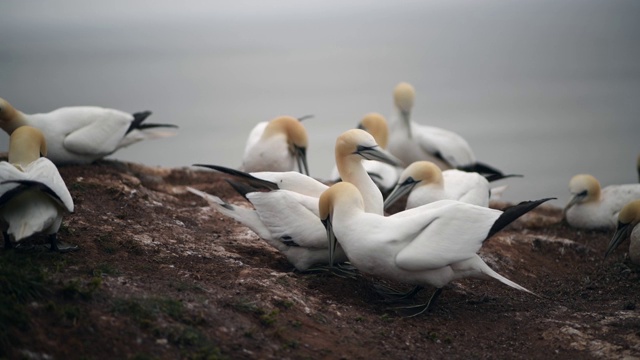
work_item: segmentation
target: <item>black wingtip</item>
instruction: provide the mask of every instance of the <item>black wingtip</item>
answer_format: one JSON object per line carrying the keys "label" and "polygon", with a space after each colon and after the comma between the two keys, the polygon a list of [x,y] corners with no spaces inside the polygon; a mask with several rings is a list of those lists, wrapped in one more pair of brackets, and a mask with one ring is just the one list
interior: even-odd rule
{"label": "black wingtip", "polygon": [[553,197],[538,200],[530,201],[524,201],[518,204],[505,209],[498,219],[494,223],[487,236],[489,238],[502,229],[514,221],[518,218],[532,210],[543,203],[547,201],[556,199],[558,198]]}
{"label": "black wingtip", "polygon": [[153,128],[163,128],[161,127],[168,128],[178,128],[178,126],[174,124],[169,124],[151,123],[144,123],[146,124],[141,124],[135,129],[142,130]]}
{"label": "black wingtip", "polygon": [[0,198],[0,206],[5,204],[23,191],[27,189],[36,189],[46,194],[59,203],[63,204],[62,200],[50,187],[43,183],[37,181],[31,180],[8,180],[0,183],[0,185],[9,184],[13,183],[18,184],[18,186],[4,193]]}
{"label": "black wingtip", "polygon": [[476,163],[464,166],[458,167],[459,170],[470,172],[476,172],[485,175],[504,175],[503,172],[489,165],[480,162],[476,162]]}
{"label": "black wingtip", "polygon": [[141,126],[142,122],[148,118],[152,113],[151,111],[144,111],[140,112],[137,112],[132,114],[133,118],[134,118],[131,123],[126,133],[128,133],[127,134],[135,129],[137,129]]}
{"label": "black wingtip", "polygon": [[276,183],[265,180],[257,178],[250,174],[239,170],[234,169],[216,165],[200,164],[194,164],[191,166],[195,166],[207,168],[221,172],[225,174],[237,177],[253,186],[257,188],[262,188],[268,190],[275,190],[279,189]]}
{"label": "black wingtip", "polygon": [[524,177],[523,175],[517,174],[506,174],[508,175],[500,174],[485,174],[487,175],[483,175],[489,183],[490,182],[491,182],[508,178],[519,177]]}
{"label": "black wingtip", "polygon": [[247,184],[235,181],[229,179],[225,179],[225,181],[231,185],[234,189],[235,190],[246,199],[248,200],[246,196],[249,193],[258,191],[259,190]]}

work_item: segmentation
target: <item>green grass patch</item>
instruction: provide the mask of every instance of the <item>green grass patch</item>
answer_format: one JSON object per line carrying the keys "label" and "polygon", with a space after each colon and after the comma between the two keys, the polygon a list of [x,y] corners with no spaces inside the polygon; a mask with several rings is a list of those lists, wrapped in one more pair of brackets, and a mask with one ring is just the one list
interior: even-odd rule
{"label": "green grass patch", "polygon": [[62,289],[61,292],[63,296],[66,300],[78,300],[76,299],[88,300],[92,298],[94,294],[100,287],[102,283],[102,279],[99,277],[93,277],[89,282],[83,282],[77,279],[73,279],[67,282]]}
{"label": "green grass patch", "polygon": [[30,318],[26,306],[29,302],[42,298],[50,293],[46,286],[46,272],[44,268],[38,261],[39,256],[33,256],[17,253],[12,250],[0,251],[0,325],[0,359],[6,355],[10,346],[18,346],[23,343],[15,330],[26,331],[30,328]]}

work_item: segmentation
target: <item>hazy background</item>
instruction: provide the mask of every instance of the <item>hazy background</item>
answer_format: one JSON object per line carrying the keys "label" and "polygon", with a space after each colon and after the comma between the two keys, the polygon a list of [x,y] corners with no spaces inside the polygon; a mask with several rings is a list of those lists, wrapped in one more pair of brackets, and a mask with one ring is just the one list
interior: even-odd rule
{"label": "hazy background", "polygon": [[[232,166],[240,165],[246,136],[255,123],[283,114],[317,116],[304,122],[310,134],[309,163],[312,176],[327,177],[332,166],[335,136],[354,125],[366,112],[376,111],[388,116],[392,110],[392,88],[400,81],[412,82],[418,93],[413,117],[419,122],[454,130],[466,138],[480,160],[508,172],[524,174],[524,179],[510,179],[506,199],[513,201],[550,196],[560,197],[556,204],[563,205],[568,196],[567,183],[574,174],[588,172],[605,184],[637,182],[635,164],[640,148],[640,2],[616,0],[545,1],[541,0],[345,1],[336,0],[204,1],[4,1],[0,7],[0,95],[25,113],[46,112],[66,105],[98,105],[132,112],[149,109],[155,112],[150,121],[175,123],[181,127],[177,137],[137,144],[113,154],[112,158],[154,165],[177,167],[203,162]],[[8,149],[8,136],[0,134],[0,152]]]}

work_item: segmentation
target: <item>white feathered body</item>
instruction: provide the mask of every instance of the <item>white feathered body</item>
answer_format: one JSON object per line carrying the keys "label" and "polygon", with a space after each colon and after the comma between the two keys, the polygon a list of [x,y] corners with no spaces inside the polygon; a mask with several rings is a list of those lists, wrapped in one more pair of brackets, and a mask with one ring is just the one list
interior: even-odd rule
{"label": "white feathered body", "polygon": [[[0,183],[10,180],[27,180],[36,181],[45,185],[55,193],[56,198],[49,194],[33,188],[28,188],[14,197],[0,208],[0,222],[2,222],[3,228],[11,237],[16,242],[39,233],[52,234],[58,232],[63,216],[67,212],[73,212],[74,206],[71,196],[55,165],[49,159],[41,158],[21,169],[7,162],[0,162]],[[0,185],[0,197],[19,186],[16,182]]]}
{"label": "white feathered body", "polygon": [[274,183],[282,190],[287,190],[299,193],[304,195],[313,196],[317,198],[328,188],[328,186],[317,180],[309,176],[303,174],[297,171],[274,172],[266,171],[254,172],[250,173],[254,177]]}
{"label": "white feathered body", "polygon": [[[466,140],[456,133],[436,127],[423,125],[410,121],[408,125],[400,116],[396,116],[391,122],[388,149],[392,154],[408,165],[416,161],[428,160],[434,163],[444,170],[473,164],[477,161],[474,154]],[[435,155],[439,154],[441,158]]]}
{"label": "white feathered body", "polygon": [[508,285],[521,290],[529,291],[498,274],[487,266],[477,254],[495,221],[502,213],[496,210],[449,200],[443,200],[386,217],[362,212],[361,205],[335,206],[332,218],[333,231],[352,265],[363,272],[416,285],[431,285],[439,288],[454,280],[465,277],[494,278]]}
{"label": "white feathered body", "polygon": [[28,114],[23,114],[26,124],[40,129],[44,135],[48,146],[48,152],[47,157],[56,164],[79,164],[90,163],[105,156],[109,155],[121,148],[142,140],[167,136],[172,134],[153,129],[145,130],[136,130],[126,133],[134,117],[130,114],[119,110],[92,106],[78,106],[74,107],[63,107],[48,113]]}
{"label": "white feathered body", "polygon": [[481,174],[461,171],[454,169],[442,171],[443,182],[443,186],[432,184],[417,186],[412,190],[407,199],[406,209],[413,208],[440,200],[455,200],[475,205],[486,207],[489,205],[490,188],[489,183]]}
{"label": "white feathered body", "polygon": [[262,136],[269,122],[260,122],[251,131],[247,141],[244,153],[242,169],[247,172],[255,172],[270,171],[274,172],[285,171],[301,171],[297,166],[295,156],[291,152],[287,139],[286,133],[280,133],[264,138]]}
{"label": "white feathered body", "polygon": [[[318,198],[304,195],[285,190],[248,193],[247,197],[254,207],[253,209],[227,204],[217,197],[189,187],[189,191],[203,198],[217,211],[236,220],[254,231],[257,235],[286,256],[288,261],[301,271],[308,270],[311,266],[320,264],[325,265],[329,263],[329,252],[326,231],[318,216]],[[336,262],[342,262],[347,261],[343,251],[339,247],[336,251]]]}
{"label": "white feathered body", "polygon": [[621,210],[625,205],[633,200],[640,199],[640,184],[627,184],[623,185],[612,185],[602,188],[599,200],[580,203],[575,204],[568,209],[565,214],[567,222],[573,227],[587,229],[615,229],[617,225],[618,215]]}

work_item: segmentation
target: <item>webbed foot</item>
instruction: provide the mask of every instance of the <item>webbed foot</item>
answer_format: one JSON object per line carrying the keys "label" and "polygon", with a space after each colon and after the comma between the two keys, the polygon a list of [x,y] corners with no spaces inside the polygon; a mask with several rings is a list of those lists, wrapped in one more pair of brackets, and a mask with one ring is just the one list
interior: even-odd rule
{"label": "webbed foot", "polygon": [[435,304],[440,295],[442,291],[442,288],[438,288],[433,294],[427,303],[412,306],[402,307],[396,307],[392,309],[400,312],[403,317],[413,317],[429,311]]}

